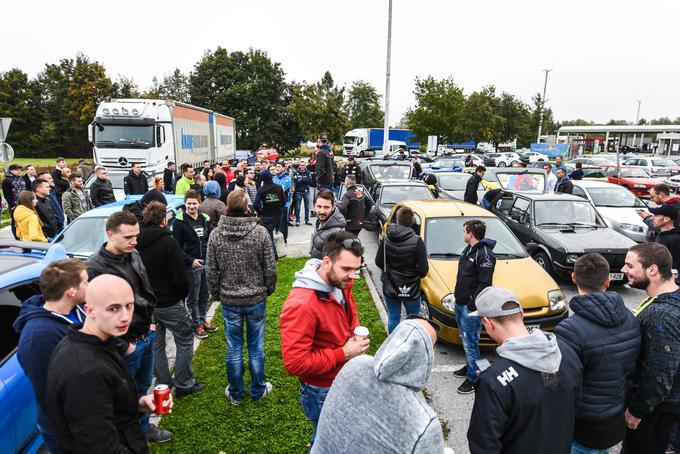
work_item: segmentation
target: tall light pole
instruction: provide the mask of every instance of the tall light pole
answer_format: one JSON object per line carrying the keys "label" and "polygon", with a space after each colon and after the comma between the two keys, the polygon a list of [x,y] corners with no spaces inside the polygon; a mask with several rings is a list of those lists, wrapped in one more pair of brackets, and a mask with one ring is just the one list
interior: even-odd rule
{"label": "tall light pole", "polygon": [[389,139],[389,111],[390,89],[391,63],[391,41],[392,19],[392,0],[389,0],[388,17],[387,51],[386,66],[386,79],[384,121],[384,131],[383,154],[386,155],[389,149],[388,143]]}
{"label": "tall light pole", "polygon": [[636,120],[635,124],[638,125],[639,123],[639,118],[640,112],[641,102],[642,101],[638,100],[636,101],[638,105],[637,109]]}
{"label": "tall light pole", "polygon": [[543,96],[541,102],[540,108],[539,121],[537,137],[537,143],[541,142],[540,141],[540,137],[542,132],[542,127],[544,111],[544,107],[546,102],[546,94],[548,75],[553,69],[544,69],[541,71],[545,72],[545,79],[544,83]]}

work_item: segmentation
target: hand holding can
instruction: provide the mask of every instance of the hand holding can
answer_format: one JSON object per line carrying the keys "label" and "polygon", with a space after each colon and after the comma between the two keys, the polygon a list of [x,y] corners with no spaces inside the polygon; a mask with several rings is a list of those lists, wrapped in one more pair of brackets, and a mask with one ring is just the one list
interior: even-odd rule
{"label": "hand holding can", "polygon": [[157,385],[154,389],[154,396],[155,414],[160,415],[167,414],[171,412],[172,404],[172,397],[168,385],[163,384]]}

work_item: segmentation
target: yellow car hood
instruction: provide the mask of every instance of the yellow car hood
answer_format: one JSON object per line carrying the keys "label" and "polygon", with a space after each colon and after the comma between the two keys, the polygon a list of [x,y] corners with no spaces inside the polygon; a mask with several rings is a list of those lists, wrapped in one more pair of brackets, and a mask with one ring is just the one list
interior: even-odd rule
{"label": "yellow car hood", "polygon": [[[501,259],[497,260],[494,275],[493,284],[512,290],[518,297],[523,308],[540,308],[548,305],[548,292],[559,288],[548,274],[532,259],[528,257],[520,259],[505,260]],[[437,260],[429,259],[430,272],[434,271],[448,288],[450,293],[454,292],[458,267],[458,260]]]}

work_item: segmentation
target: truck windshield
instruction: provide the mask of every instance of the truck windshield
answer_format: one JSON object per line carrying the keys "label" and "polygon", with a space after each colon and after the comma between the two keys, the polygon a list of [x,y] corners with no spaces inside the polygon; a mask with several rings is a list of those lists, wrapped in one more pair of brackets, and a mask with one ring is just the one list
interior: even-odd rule
{"label": "truck windshield", "polygon": [[151,125],[119,125],[103,124],[95,128],[95,145],[99,147],[132,148],[148,148],[154,145],[154,127]]}
{"label": "truck windshield", "polygon": [[350,145],[355,143],[356,137],[352,136],[345,136],[343,140],[343,143],[347,145]]}

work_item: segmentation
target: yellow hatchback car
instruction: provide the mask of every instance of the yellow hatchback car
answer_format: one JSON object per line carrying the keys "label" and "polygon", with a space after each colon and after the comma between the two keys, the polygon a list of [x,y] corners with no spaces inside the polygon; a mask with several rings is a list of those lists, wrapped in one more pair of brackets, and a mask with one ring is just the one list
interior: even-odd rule
{"label": "yellow hatchback car", "polygon": [[[423,291],[422,312],[439,327],[438,336],[445,342],[462,345],[454,313],[455,299],[453,293],[455,288],[459,257],[467,245],[463,239],[463,224],[470,219],[482,219],[487,226],[486,237],[497,241],[494,251],[497,259],[494,275],[493,284],[507,288],[516,293],[523,307],[525,324],[531,329],[538,328],[545,331],[552,331],[559,322],[568,317],[567,299],[551,276],[529,255],[524,247],[502,220],[490,212],[478,206],[459,201],[435,199],[431,200],[417,200],[401,202],[394,207],[386,224],[396,222],[395,213],[402,206],[409,206],[414,212],[414,229],[424,240],[428,255],[429,273],[421,282]],[[497,345],[483,330],[480,339],[480,345],[485,346]]]}

